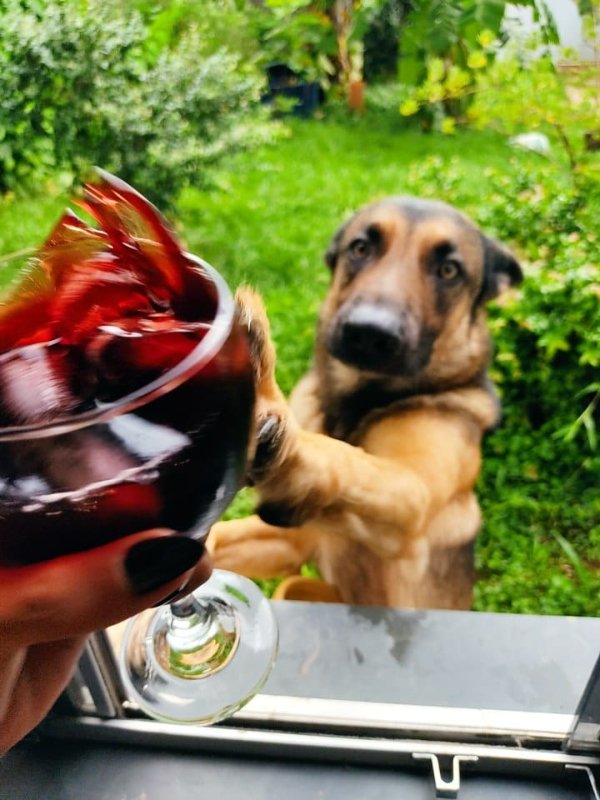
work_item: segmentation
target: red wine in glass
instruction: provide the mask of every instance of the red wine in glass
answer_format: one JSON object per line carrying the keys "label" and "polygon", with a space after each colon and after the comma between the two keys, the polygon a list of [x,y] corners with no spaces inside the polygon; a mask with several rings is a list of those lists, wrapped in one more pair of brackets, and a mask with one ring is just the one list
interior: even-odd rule
{"label": "red wine in glass", "polygon": [[[0,562],[11,565],[31,563],[90,548],[150,527],[166,527],[181,532],[207,531],[238,491],[243,475],[253,401],[253,384],[248,366],[247,341],[238,327],[234,326],[216,355],[181,384],[121,414],[118,400],[41,429],[35,425],[27,437],[0,442],[0,478],[2,489],[0,527]],[[66,381],[65,371],[69,369],[60,353],[54,360],[51,348],[32,354],[13,356],[8,364],[0,364],[3,382],[14,380],[16,372],[22,373],[9,389],[27,392],[27,376],[32,363],[44,361],[57,392]],[[143,359],[147,350],[154,357],[160,344],[151,335],[136,341],[137,352],[132,353],[128,366],[135,371],[138,358]],[[83,418],[95,416],[99,421],[83,424]],[[2,385],[2,394],[10,390]]]}
{"label": "red wine in glass", "polygon": [[[15,567],[94,547],[147,528],[163,527],[201,539],[226,508],[242,483],[253,417],[254,389],[247,337],[237,321],[235,303],[222,277],[204,261],[186,253],[158,211],[130,186],[103,171],[98,182],[86,185],[80,204],[96,223],[92,226],[70,211],[65,213],[38,254],[28,274],[0,309],[0,565]],[[235,589],[239,576],[216,575],[195,594],[134,624],[144,626],[143,646],[137,633],[122,660],[125,683],[136,701],[155,718],[208,723],[231,713],[252,695],[273,665],[275,636],[271,613],[252,583]],[[261,659],[252,667],[244,638],[256,636],[261,618],[269,629],[260,648]],[[146,630],[150,624],[157,628],[158,656]],[[228,642],[219,661],[210,642]],[[169,702],[179,688],[189,703]],[[192,679],[203,679],[202,686],[189,687]]]}

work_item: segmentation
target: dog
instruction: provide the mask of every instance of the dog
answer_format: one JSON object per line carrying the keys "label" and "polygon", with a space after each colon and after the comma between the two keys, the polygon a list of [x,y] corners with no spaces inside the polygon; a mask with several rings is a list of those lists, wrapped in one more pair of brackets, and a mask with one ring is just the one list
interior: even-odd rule
{"label": "dog", "polygon": [[318,322],[313,366],[297,385],[288,405],[274,378],[275,355],[265,314],[258,296],[243,291],[238,298],[253,350],[258,395],[256,449],[249,473],[260,498],[255,516],[216,524],[207,540],[216,565],[258,578],[293,575],[305,561],[315,562],[325,582],[336,588],[338,599],[345,603],[413,608],[470,609],[474,579],[474,542],[482,520],[474,488],[480,469],[482,436],[499,422],[499,401],[487,375],[491,349],[486,319],[486,303],[523,279],[519,261],[500,243],[481,232],[465,215],[445,203],[398,196],[363,207],[337,231],[324,258],[333,276]]}

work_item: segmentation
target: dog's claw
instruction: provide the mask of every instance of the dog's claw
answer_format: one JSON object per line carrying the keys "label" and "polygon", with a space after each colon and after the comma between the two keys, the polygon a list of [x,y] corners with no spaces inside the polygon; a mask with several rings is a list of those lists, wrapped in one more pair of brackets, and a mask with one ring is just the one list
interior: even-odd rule
{"label": "dog's claw", "polygon": [[256,448],[252,465],[250,472],[250,477],[254,482],[259,481],[261,477],[272,465],[276,459],[281,446],[283,436],[282,421],[280,417],[274,414],[270,414],[259,422],[256,437],[257,441]]}
{"label": "dog's claw", "polygon": [[266,502],[258,505],[256,512],[262,521],[269,525],[286,528],[299,526],[306,521],[309,515],[299,507],[294,507],[286,505],[282,503],[274,503]]}

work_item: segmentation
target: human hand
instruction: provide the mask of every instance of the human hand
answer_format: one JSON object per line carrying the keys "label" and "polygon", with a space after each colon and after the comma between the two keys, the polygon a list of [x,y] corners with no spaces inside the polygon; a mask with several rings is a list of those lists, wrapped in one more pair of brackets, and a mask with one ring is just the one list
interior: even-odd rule
{"label": "human hand", "polygon": [[21,739],[43,719],[70,679],[88,634],[116,623],[164,600],[188,593],[210,577],[211,566],[202,544],[190,538],[171,534],[165,530],[151,530],[120,539],[102,547],[29,566],[14,568],[0,567],[0,755]]}

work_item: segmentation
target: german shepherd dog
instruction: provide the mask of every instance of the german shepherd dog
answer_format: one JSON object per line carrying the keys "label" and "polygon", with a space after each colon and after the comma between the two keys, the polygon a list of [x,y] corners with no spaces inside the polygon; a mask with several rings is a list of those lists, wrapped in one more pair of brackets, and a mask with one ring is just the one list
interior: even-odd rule
{"label": "german shepherd dog", "polygon": [[505,288],[523,279],[518,260],[453,207],[440,203],[402,196],[383,200],[362,209],[337,231],[324,259],[332,272],[332,284],[320,314],[313,367],[295,389],[288,405],[274,379],[275,356],[260,298],[245,290],[238,295],[241,311],[249,330],[254,355],[258,395],[256,448],[249,476],[260,494],[256,516],[215,525],[208,539],[216,565],[255,577],[291,575],[306,561],[315,561],[324,580],[336,587],[341,602],[415,608],[469,609],[472,600],[474,540],[480,527],[480,511],[473,489],[480,469],[482,435],[499,422],[499,404],[486,372],[491,350],[484,306]]}

